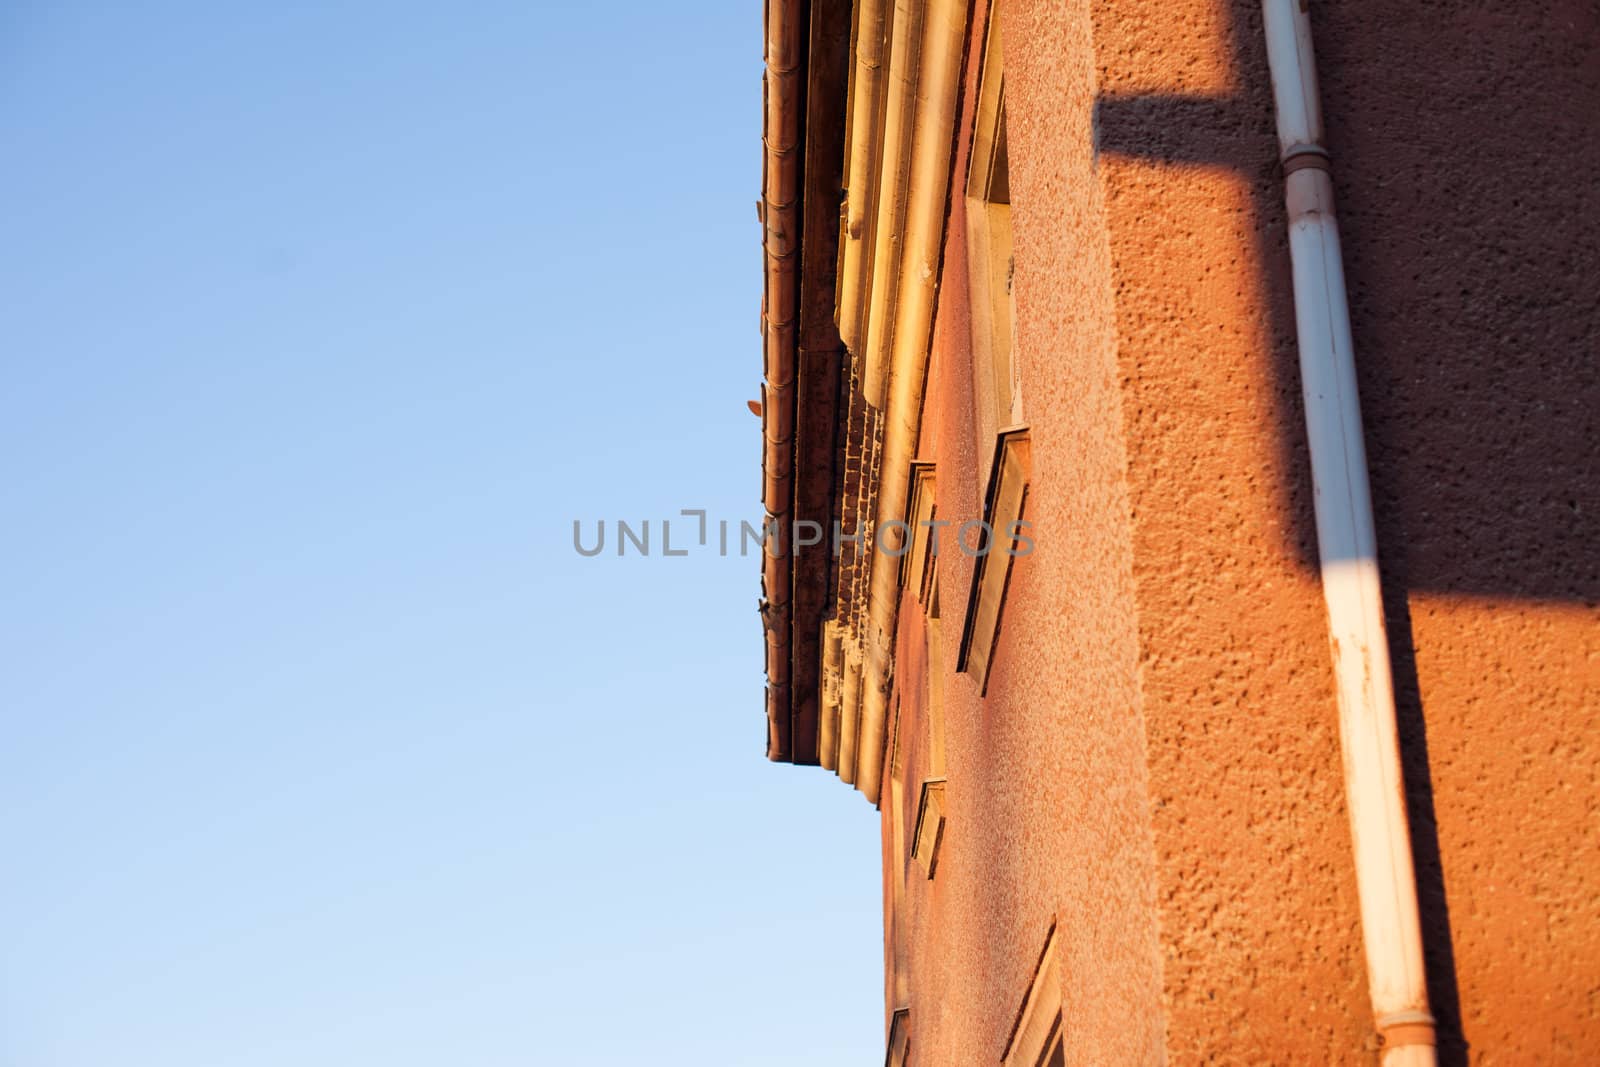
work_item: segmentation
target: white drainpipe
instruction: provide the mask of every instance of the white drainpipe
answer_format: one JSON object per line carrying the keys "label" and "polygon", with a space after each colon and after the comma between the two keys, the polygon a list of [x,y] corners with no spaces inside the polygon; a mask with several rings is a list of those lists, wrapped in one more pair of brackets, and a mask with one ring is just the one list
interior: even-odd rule
{"label": "white drainpipe", "polygon": [[1309,18],[1302,0],[1262,0],[1284,172],[1298,345],[1315,495],[1316,527],[1336,678],[1343,757],[1370,995],[1377,1026],[1383,1036],[1383,1067],[1431,1067],[1435,1062],[1434,1021],[1429,1011],[1415,883],[1398,746],[1393,689],[1381,601],[1375,537],[1344,276],[1319,101]]}

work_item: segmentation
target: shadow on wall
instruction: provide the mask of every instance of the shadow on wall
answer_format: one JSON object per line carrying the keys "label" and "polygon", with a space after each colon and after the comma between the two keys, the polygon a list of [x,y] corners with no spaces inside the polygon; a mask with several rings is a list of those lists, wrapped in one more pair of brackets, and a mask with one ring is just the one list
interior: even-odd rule
{"label": "shadow on wall", "polygon": [[[1408,605],[1410,592],[1589,604],[1600,598],[1600,293],[1600,139],[1591,126],[1600,109],[1600,5],[1586,0],[1545,0],[1504,6],[1347,0],[1312,5],[1325,118],[1334,166],[1382,567],[1433,1009],[1439,1021],[1441,1063],[1465,1063],[1448,904],[1444,888]],[[1278,386],[1276,420],[1291,470],[1308,472],[1274,124],[1258,3],[1228,0],[1240,96],[1108,95],[1096,104],[1097,152],[1136,159],[1231,168],[1250,184]],[[1307,472],[1291,489],[1295,555],[1313,573],[1318,563]]]}

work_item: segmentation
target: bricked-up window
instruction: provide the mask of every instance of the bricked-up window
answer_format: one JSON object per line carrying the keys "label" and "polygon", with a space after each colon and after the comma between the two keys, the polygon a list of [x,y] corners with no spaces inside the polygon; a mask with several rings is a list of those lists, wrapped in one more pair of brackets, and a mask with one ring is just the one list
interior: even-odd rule
{"label": "bricked-up window", "polygon": [[906,521],[912,533],[909,551],[902,558],[901,584],[913,593],[926,612],[924,632],[926,645],[924,677],[918,679],[923,695],[922,707],[927,727],[927,773],[916,795],[916,815],[911,837],[911,853],[929,879],[934,876],[944,825],[945,756],[943,702],[943,642],[939,610],[936,519],[936,475],[933,463],[919,461],[912,463]]}
{"label": "bricked-up window", "polygon": [[987,691],[990,663],[1001,637],[1004,605],[1014,566],[1031,551],[1032,539],[1026,533],[1026,503],[1031,470],[1031,447],[1027,427],[1018,427],[999,433],[989,468],[991,473],[985,498],[984,522],[989,532],[986,551],[975,562],[956,670],[973,677],[983,695]]}
{"label": "bricked-up window", "polygon": [[929,462],[916,461],[911,464],[910,487],[905,521],[910,532],[910,546],[901,559],[901,586],[911,591],[925,608],[929,602],[929,589],[936,573],[936,539],[934,523],[937,517],[935,465]]}
{"label": "bricked-up window", "polygon": [[[998,433],[1023,423],[1022,392],[1014,349],[1015,320],[1014,269],[1002,35],[999,4],[991,4],[968,171],[966,204],[974,398],[979,439],[977,453],[985,464]],[[980,483],[989,476],[986,466],[978,471]]]}
{"label": "bricked-up window", "polygon": [[1053,924],[1047,934],[1045,948],[1036,967],[1032,981],[1023,998],[1012,1032],[1002,1056],[1002,1067],[1057,1067],[1064,1064],[1060,955],[1057,926]]}
{"label": "bricked-up window", "polygon": [[929,771],[932,776],[943,777],[946,772],[944,705],[944,668],[946,663],[938,581],[936,575],[932,582],[928,600],[929,606],[925,629],[926,638],[927,696],[929,739]]}
{"label": "bricked-up window", "polygon": [[911,864],[911,851],[907,842],[906,749],[901,699],[897,692],[893,702],[888,784],[891,856],[891,867],[886,873],[888,893],[886,923],[888,958],[886,962],[895,999],[903,1002],[908,991],[908,937],[909,921],[906,896],[906,883]]}
{"label": "bricked-up window", "polygon": [[946,789],[944,715],[944,666],[943,637],[939,603],[938,578],[934,576],[928,598],[928,612],[925,625],[926,647],[925,670],[928,753],[928,775],[922,783],[913,838],[913,853],[929,879],[935,877],[946,821]]}
{"label": "bricked-up window", "polygon": [[885,1060],[886,1067],[906,1067],[910,1062],[910,1014],[908,1008],[900,1008],[894,1012],[890,1027],[887,1052]]}

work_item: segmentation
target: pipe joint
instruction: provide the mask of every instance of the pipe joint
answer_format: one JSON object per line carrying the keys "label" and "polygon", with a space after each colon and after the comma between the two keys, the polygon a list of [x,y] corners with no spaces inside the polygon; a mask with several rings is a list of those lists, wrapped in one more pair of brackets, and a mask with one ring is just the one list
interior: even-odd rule
{"label": "pipe joint", "polygon": [[1330,172],[1324,167],[1305,166],[1286,174],[1284,185],[1286,207],[1291,224],[1315,216],[1322,216],[1330,219],[1335,215],[1333,189]]}
{"label": "pipe joint", "polygon": [[1281,152],[1280,162],[1282,172],[1285,177],[1301,169],[1316,169],[1331,173],[1331,157],[1326,148],[1319,144],[1311,143],[1297,143],[1289,146]]}
{"label": "pipe joint", "polygon": [[1414,1045],[1433,1046],[1437,1044],[1435,1019],[1430,1013],[1423,1011],[1406,1011],[1379,1016],[1376,1021],[1382,1046],[1387,1049]]}

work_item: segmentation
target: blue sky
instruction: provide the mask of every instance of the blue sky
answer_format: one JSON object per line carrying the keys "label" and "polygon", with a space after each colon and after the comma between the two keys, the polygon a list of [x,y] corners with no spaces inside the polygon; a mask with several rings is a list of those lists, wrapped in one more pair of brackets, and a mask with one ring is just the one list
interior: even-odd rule
{"label": "blue sky", "polygon": [[579,557],[571,547],[572,519],[657,519],[692,506],[735,521],[758,514],[759,424],[743,406],[758,387],[760,4],[98,3],[20,0],[0,12],[0,577],[0,1064],[4,1067],[277,1067],[872,1063],[883,1055],[876,812],[830,775],[765,763],[756,559]]}

